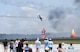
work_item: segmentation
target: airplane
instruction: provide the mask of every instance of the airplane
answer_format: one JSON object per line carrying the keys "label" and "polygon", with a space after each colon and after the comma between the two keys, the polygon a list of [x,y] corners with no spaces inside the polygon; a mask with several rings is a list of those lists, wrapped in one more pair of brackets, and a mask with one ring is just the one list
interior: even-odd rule
{"label": "airplane", "polygon": [[39,18],[42,22],[42,18],[39,14]]}

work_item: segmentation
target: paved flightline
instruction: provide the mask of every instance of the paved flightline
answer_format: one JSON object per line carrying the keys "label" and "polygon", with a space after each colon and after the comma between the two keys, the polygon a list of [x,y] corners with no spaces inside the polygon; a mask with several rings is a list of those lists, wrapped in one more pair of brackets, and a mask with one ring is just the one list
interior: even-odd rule
{"label": "paved flightline", "polygon": [[[80,44],[73,44],[75,48],[74,50],[70,50],[66,49],[64,52],[80,52]],[[57,48],[58,44],[54,44],[53,47],[53,52],[57,52]],[[37,52],[36,51],[35,45],[31,44],[30,45],[30,46],[33,50],[33,52]],[[4,48],[2,44],[0,44],[0,52],[4,52]],[[44,45],[41,45],[40,52],[44,52]],[[8,48],[8,52],[11,52],[9,50],[9,46]],[[67,44],[66,47],[67,48]]]}

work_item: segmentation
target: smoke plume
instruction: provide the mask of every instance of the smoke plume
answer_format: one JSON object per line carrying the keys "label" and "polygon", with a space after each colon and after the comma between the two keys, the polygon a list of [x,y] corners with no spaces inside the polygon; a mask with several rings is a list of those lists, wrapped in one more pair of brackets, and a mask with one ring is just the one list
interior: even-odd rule
{"label": "smoke plume", "polygon": [[56,8],[50,11],[48,20],[50,21],[53,28],[55,30],[58,32],[71,32],[72,29],[75,29],[76,31],[80,31],[79,25],[80,27],[80,20],[79,22],[80,17],[79,19],[80,14],[79,16],[80,10],[71,9],[67,9],[66,7],[66,9],[62,8]]}
{"label": "smoke plume", "polygon": [[75,2],[73,3],[75,3],[77,8],[80,8],[80,0],[75,0]]}
{"label": "smoke plume", "polygon": [[50,20],[52,24],[54,29],[57,29],[58,28],[58,24],[60,24],[60,23],[63,19],[65,15],[65,14],[64,10],[60,9],[56,8],[58,9],[55,9],[50,11],[49,20]]}

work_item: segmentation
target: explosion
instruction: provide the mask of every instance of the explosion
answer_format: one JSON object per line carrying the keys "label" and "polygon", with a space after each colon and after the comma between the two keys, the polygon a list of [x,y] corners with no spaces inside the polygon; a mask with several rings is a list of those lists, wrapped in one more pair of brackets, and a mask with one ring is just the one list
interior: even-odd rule
{"label": "explosion", "polygon": [[73,29],[72,28],[72,33],[71,38],[75,38],[76,36],[75,30]]}

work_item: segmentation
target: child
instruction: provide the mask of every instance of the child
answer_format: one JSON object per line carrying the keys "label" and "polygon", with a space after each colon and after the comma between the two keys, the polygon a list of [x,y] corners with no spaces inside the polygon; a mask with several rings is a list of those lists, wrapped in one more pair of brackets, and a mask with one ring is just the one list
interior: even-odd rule
{"label": "child", "polygon": [[25,48],[25,52],[28,52],[29,47],[30,48],[28,44],[28,43],[27,41]]}

